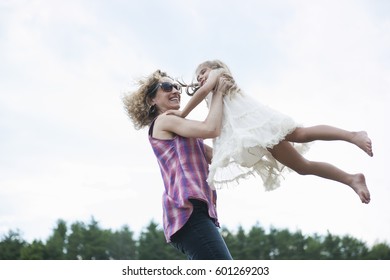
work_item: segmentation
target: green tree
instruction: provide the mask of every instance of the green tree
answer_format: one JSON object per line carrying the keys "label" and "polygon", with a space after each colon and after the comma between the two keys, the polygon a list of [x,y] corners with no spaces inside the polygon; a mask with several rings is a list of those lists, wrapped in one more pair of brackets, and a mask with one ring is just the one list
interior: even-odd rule
{"label": "green tree", "polygon": [[388,244],[384,243],[376,243],[378,244],[374,244],[367,254],[366,259],[379,260],[390,260],[390,248]]}
{"label": "green tree", "polygon": [[270,247],[268,241],[267,235],[264,229],[257,224],[256,225],[252,227],[248,233],[247,238],[246,246],[248,247],[247,252],[247,259],[257,260],[260,259],[269,259],[270,251]]}
{"label": "green tree", "polygon": [[222,230],[222,235],[224,238],[228,248],[231,254],[234,259],[241,260],[248,259],[247,244],[247,237],[245,232],[242,226],[239,226],[236,234],[233,234],[229,232],[226,228]]}
{"label": "green tree", "polygon": [[345,260],[361,259],[368,254],[368,249],[365,243],[354,238],[350,236],[345,236],[341,238],[340,250],[341,252],[341,258]]}
{"label": "green tree", "polygon": [[280,235],[278,235],[278,230],[272,227],[268,235],[268,241],[270,250],[269,251],[269,258],[272,259],[278,259],[280,255],[279,247],[280,247],[283,245],[278,243],[282,241],[284,241],[278,239]]}
{"label": "green tree", "polygon": [[21,259],[21,253],[22,249],[26,246],[26,241],[23,240],[19,231],[14,231],[10,230],[3,238],[1,242],[0,243],[0,260],[16,260]]}
{"label": "green tree", "polygon": [[53,229],[53,232],[51,236],[47,239],[45,248],[46,252],[46,259],[57,260],[61,260],[66,258],[66,254],[65,249],[66,251],[67,233],[67,227],[66,222],[62,220],[58,220],[57,222],[57,226]]}
{"label": "green tree", "polygon": [[305,255],[305,259],[314,260],[318,260],[325,259],[325,257],[323,253],[323,245],[321,236],[315,234],[306,238],[306,241],[304,249]]}
{"label": "green tree", "polygon": [[287,230],[278,230],[274,228],[273,227],[270,231],[269,238],[271,244],[271,248],[270,253],[271,259],[289,259],[291,255],[293,252],[291,246],[291,239],[292,241],[291,233]]}
{"label": "green tree", "polygon": [[184,255],[179,252],[174,248],[170,245],[165,242],[164,234],[162,230],[158,229],[158,224],[152,221],[151,221],[149,225],[147,226],[146,231],[141,232],[138,245],[139,259],[144,260],[166,260],[185,259]]}
{"label": "green tree", "polygon": [[223,237],[226,244],[233,258],[233,259],[237,259],[236,250],[235,251],[236,241],[236,236],[225,227],[222,227],[221,232],[222,237]]}
{"label": "green tree", "polygon": [[76,222],[71,225],[71,233],[68,237],[68,240],[66,248],[66,258],[69,259],[98,260],[104,260],[110,258],[109,251],[109,243],[112,234],[110,230],[102,230],[99,226],[97,221],[92,217],[90,223],[87,225],[81,222]]}
{"label": "green tree", "polygon": [[[24,259],[28,260],[51,259],[132,259],[153,260],[164,259],[168,260],[185,259],[184,255],[166,243],[163,231],[159,228],[158,224],[152,221],[141,233],[138,240],[133,239],[133,233],[128,226],[124,226],[119,230],[102,229],[93,217],[89,223],[75,222],[68,228],[65,221],[59,220],[45,243],[40,240],[35,240],[31,243],[26,242],[21,236],[19,231],[10,231],[0,239],[0,260],[13,260]],[[272,227],[268,233],[256,223],[247,234],[240,225],[235,235],[226,228],[222,228],[221,233],[234,259],[330,259],[334,260],[349,259],[377,259],[390,260],[390,246],[386,243],[378,243],[370,248],[363,242],[350,236],[336,236],[328,232],[326,236],[315,235],[304,237],[300,231],[293,233],[286,229],[280,230]]]}
{"label": "green tree", "polygon": [[342,247],[341,238],[338,236],[333,235],[329,232],[328,232],[323,242],[323,250],[321,254],[324,258],[325,259],[338,260],[342,259],[342,254],[341,249]]}
{"label": "green tree", "polygon": [[91,260],[105,260],[109,259],[109,252],[108,250],[111,232],[110,230],[102,230],[99,226],[97,221],[93,217],[87,227],[83,229],[82,239],[83,243],[83,254],[81,258]]}
{"label": "green tree", "polygon": [[290,234],[290,238],[286,252],[290,257],[289,258],[294,260],[305,259],[306,238],[303,236],[301,231],[297,231],[294,233]]}
{"label": "green tree", "polygon": [[31,244],[28,244],[21,249],[21,259],[26,260],[42,260],[49,259],[46,253],[47,251],[45,246],[42,241],[38,240],[34,240]]}
{"label": "green tree", "polygon": [[84,245],[84,237],[83,237],[85,230],[85,224],[81,222],[75,222],[70,226],[71,232],[69,236],[68,235],[68,240],[66,248],[66,259],[75,260],[79,259],[83,259],[85,243]]}
{"label": "green tree", "polygon": [[109,252],[110,258],[118,260],[133,260],[138,258],[137,247],[135,240],[133,238],[133,233],[128,226],[123,226],[121,230],[115,232],[111,235],[111,239],[108,245]]}

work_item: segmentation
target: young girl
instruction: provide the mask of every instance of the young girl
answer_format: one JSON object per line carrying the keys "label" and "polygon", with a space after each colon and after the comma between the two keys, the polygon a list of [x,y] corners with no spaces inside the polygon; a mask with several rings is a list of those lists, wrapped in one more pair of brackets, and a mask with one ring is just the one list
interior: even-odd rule
{"label": "young girl", "polygon": [[228,67],[222,62],[218,60],[204,62],[197,67],[196,76],[198,83],[194,89],[193,96],[182,111],[173,111],[169,113],[184,117],[205,98],[212,98],[209,94],[216,86],[214,75],[225,76],[232,84],[224,94],[223,117],[223,124],[220,136],[214,139],[214,152],[208,179],[209,184],[213,187],[220,187],[225,184],[235,182],[252,174],[257,174],[261,176],[267,191],[277,188],[280,184],[280,178],[286,166],[302,175],[314,175],[339,182],[350,186],[358,195],[363,203],[370,203],[370,194],[366,185],[364,174],[349,174],[330,164],[323,162],[316,162],[308,160],[301,155],[308,149],[308,142],[316,140],[343,140],[356,145],[369,155],[373,156],[371,141],[365,131],[352,132],[325,125],[321,125],[310,127],[303,127],[299,125],[290,117],[261,104],[240,90],[234,80]]}

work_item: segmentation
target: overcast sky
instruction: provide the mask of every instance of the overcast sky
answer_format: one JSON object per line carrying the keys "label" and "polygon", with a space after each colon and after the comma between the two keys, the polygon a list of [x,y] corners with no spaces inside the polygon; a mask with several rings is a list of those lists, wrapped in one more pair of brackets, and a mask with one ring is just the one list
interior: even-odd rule
{"label": "overcast sky", "polygon": [[[124,92],[134,89],[134,80],[159,69],[190,82],[197,64],[208,59],[220,59],[228,64],[241,88],[261,102],[285,113],[305,125],[327,124],[351,130],[367,130],[373,141],[374,157],[370,158],[358,148],[343,142],[316,142],[306,156],[310,159],[329,162],[351,173],[364,172],[372,197],[370,205],[361,204],[356,194],[346,186],[313,176],[287,175],[280,189],[265,193],[259,177],[243,181],[237,188],[218,190],[218,211],[221,224],[235,231],[240,224],[247,229],[257,223],[264,227],[287,228],[292,231],[301,230],[303,234],[324,234],[350,235],[371,244],[380,241],[390,242],[390,189],[387,165],[390,154],[388,146],[388,114],[390,83],[390,2],[385,0],[283,1],[184,1],[176,0],[154,1],[98,1],[0,0],[0,235],[19,228],[26,240],[47,239],[58,219],[88,222],[92,216],[105,228],[119,229],[124,224],[138,234],[152,219],[161,225],[161,197],[163,189],[159,168],[147,138],[146,130],[136,131],[122,108],[121,97]],[[206,106],[203,102],[189,117],[200,120],[206,116]],[[190,98],[182,95],[182,105]]]}

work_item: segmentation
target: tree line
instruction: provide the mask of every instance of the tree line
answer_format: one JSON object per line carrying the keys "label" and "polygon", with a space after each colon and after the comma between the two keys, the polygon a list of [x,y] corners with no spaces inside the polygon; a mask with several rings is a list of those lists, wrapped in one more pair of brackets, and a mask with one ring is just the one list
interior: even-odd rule
{"label": "tree line", "polygon": [[[78,221],[69,225],[63,220],[58,220],[51,234],[45,241],[39,240],[34,240],[30,243],[25,241],[18,230],[11,230],[0,239],[0,260],[118,260],[176,260],[185,259],[184,255],[165,242],[163,231],[156,222],[151,221],[144,230],[140,233],[138,238],[134,238],[134,233],[128,226],[124,226],[118,230],[102,229],[96,219],[92,218],[88,223]],[[271,228],[267,231],[257,224],[247,231],[240,227],[234,232],[222,227],[221,232],[234,259],[239,260],[273,260],[344,260],[361,259],[365,260],[390,259],[390,245],[384,242],[377,243],[370,247],[366,243],[351,236],[339,236],[330,234],[305,236],[300,231],[292,232],[286,229]]]}

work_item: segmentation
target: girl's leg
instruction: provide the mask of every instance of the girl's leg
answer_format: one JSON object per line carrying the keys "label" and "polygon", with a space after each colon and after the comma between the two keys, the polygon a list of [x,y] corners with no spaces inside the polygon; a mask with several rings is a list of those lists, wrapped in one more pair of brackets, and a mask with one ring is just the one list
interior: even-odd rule
{"label": "girl's leg", "polygon": [[358,195],[363,203],[370,203],[370,194],[366,185],[364,174],[349,174],[330,164],[323,162],[319,162],[309,161],[296,151],[294,147],[288,141],[283,141],[273,147],[270,151],[274,158],[281,163],[302,175],[314,175],[339,182],[350,186]]}
{"label": "girl's leg", "polygon": [[373,156],[372,148],[372,144],[370,139],[365,131],[353,132],[326,125],[316,125],[318,126],[306,127],[299,127],[294,130],[291,134],[287,135],[285,140],[292,142],[303,143],[310,142],[316,140],[326,140],[324,141],[339,140],[349,142],[356,145],[364,151],[370,156]]}

